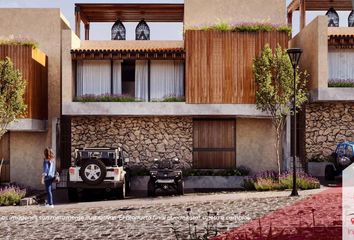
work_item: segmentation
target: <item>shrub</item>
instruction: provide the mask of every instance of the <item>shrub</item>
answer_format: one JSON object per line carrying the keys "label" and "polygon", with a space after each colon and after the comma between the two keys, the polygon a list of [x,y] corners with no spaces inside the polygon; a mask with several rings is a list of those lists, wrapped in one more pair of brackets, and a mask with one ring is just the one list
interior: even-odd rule
{"label": "shrub", "polygon": [[89,94],[78,97],[77,97],[73,100],[76,102],[140,102],[141,100],[135,98],[130,96],[124,95],[108,95],[110,94],[98,95]]}
{"label": "shrub", "polygon": [[38,44],[37,42],[30,39],[24,38],[2,38],[4,39],[0,39],[0,45],[12,45],[25,46],[29,46],[33,48],[34,49],[38,48]]}
{"label": "shrub", "polygon": [[328,82],[328,87],[332,87],[345,88],[353,88],[354,86],[354,79],[333,79]]}
{"label": "shrub", "polygon": [[216,170],[209,170],[191,169],[185,170],[183,173],[184,176],[246,176],[248,175],[250,171],[247,167],[241,166],[239,167],[234,169]]}
{"label": "shrub", "polygon": [[24,189],[20,189],[19,187],[15,186],[8,186],[0,189],[0,206],[9,206],[18,204],[23,197],[25,197],[26,193],[26,190]]}
{"label": "shrub", "polygon": [[[292,188],[292,174],[288,172],[284,172],[279,175],[275,172],[271,171],[265,171],[267,172],[262,172],[255,175],[244,180],[243,185],[245,189],[250,190],[264,191],[275,190],[283,190]],[[321,187],[319,181],[315,178],[303,172],[297,172],[297,187],[302,190],[313,189]]]}
{"label": "shrub", "polygon": [[289,34],[291,34],[292,30],[290,27],[283,25],[276,25],[268,23],[241,23],[231,24],[223,22],[220,22],[220,23],[213,25],[197,27],[192,27],[187,29],[190,30],[194,30],[213,31],[221,31],[225,32],[229,31],[240,32],[269,32],[274,31],[285,32]]}

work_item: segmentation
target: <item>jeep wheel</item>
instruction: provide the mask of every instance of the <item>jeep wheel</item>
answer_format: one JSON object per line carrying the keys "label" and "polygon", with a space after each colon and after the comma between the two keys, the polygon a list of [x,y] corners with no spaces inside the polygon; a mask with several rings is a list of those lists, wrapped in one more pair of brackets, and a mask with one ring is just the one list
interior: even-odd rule
{"label": "jeep wheel", "polygon": [[179,180],[177,184],[177,193],[180,195],[184,195],[184,181],[183,180]]}
{"label": "jeep wheel", "polygon": [[67,189],[68,191],[68,198],[70,202],[76,202],[80,199],[78,199],[78,194],[77,189],[73,188],[69,188]]}
{"label": "jeep wheel", "polygon": [[106,176],[106,168],[104,164],[101,160],[97,160],[91,159],[93,160],[88,160],[83,163],[81,167],[79,172],[80,176],[85,183],[91,185],[95,185],[99,184],[103,181]]}
{"label": "jeep wheel", "polygon": [[333,181],[335,178],[335,171],[333,166],[331,165],[327,165],[325,168],[325,180],[329,181]]}
{"label": "jeep wheel", "polygon": [[118,191],[118,198],[120,199],[124,199],[126,195],[126,185],[125,180],[123,184],[122,186],[123,187],[121,187],[117,189]]}
{"label": "jeep wheel", "polygon": [[151,197],[155,196],[155,183],[153,181],[149,180],[148,185],[148,196]]}

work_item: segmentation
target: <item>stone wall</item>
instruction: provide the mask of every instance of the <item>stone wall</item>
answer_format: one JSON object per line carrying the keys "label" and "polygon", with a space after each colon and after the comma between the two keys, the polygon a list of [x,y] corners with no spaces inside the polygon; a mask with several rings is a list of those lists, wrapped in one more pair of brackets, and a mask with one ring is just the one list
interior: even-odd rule
{"label": "stone wall", "polygon": [[192,145],[193,123],[192,118],[186,117],[143,117],[139,118],[127,117],[74,117],[72,120],[72,153],[75,148],[86,147],[114,147],[123,146],[130,154],[130,166],[149,167],[153,163],[155,158],[164,159],[168,159],[179,158],[184,168],[190,168],[192,165]]}
{"label": "stone wall", "polygon": [[335,149],[337,143],[345,141],[354,141],[354,103],[317,103],[307,105],[306,110],[306,125],[305,136],[306,144],[305,148],[307,160],[308,159],[316,155],[329,156]]}

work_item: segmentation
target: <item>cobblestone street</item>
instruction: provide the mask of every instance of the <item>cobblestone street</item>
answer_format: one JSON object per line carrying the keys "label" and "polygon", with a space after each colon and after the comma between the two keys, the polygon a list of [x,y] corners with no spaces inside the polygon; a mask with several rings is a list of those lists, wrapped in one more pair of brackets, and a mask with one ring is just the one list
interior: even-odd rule
{"label": "cobblestone street", "polygon": [[[323,189],[300,192],[301,198],[290,198],[288,192],[246,193],[192,194],[180,197],[165,197],[118,200],[57,205],[54,209],[48,209],[41,206],[19,207],[6,207],[0,208],[0,239],[104,239],[176,239],[172,226],[176,228],[180,239],[187,239],[188,231],[187,207],[191,209],[192,228],[194,233],[194,222],[198,223],[196,227],[198,232],[203,233],[207,224],[207,212],[217,212],[217,224],[218,232],[224,232],[282,207],[287,206],[299,200],[323,190]],[[210,221],[211,226],[216,226]]]}

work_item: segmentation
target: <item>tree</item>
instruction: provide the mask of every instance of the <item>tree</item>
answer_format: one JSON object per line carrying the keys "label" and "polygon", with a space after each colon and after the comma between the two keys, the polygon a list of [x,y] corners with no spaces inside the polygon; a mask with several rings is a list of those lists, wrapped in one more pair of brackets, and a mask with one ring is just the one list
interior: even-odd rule
{"label": "tree", "polygon": [[[281,140],[286,122],[286,117],[292,113],[294,90],[294,75],[292,66],[288,54],[279,45],[276,49],[274,53],[270,47],[266,45],[261,54],[261,56],[255,59],[253,65],[253,72],[257,88],[256,97],[256,101],[257,109],[270,114],[276,135],[276,141],[274,145],[276,152],[278,171],[280,175],[281,170],[280,167],[281,149]],[[301,72],[297,68],[296,87],[296,106],[298,110],[302,108],[303,104],[307,101],[307,93],[306,89],[307,81],[307,76],[306,72]]]}
{"label": "tree", "polygon": [[24,96],[26,85],[26,81],[22,78],[22,74],[14,68],[13,64],[10,58],[6,57],[4,61],[0,61],[0,140],[7,131],[7,128],[10,123],[21,117],[25,114],[27,107],[24,101]]}

